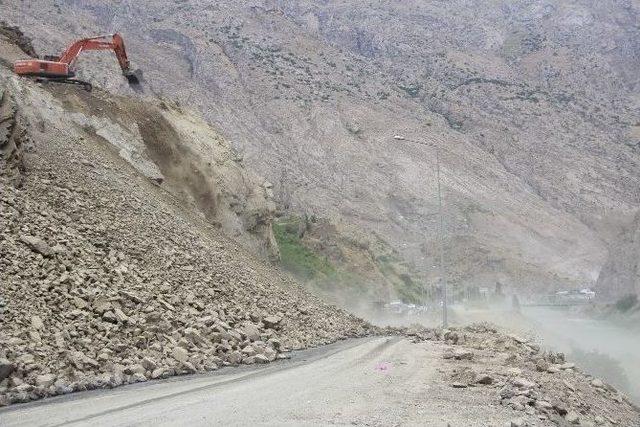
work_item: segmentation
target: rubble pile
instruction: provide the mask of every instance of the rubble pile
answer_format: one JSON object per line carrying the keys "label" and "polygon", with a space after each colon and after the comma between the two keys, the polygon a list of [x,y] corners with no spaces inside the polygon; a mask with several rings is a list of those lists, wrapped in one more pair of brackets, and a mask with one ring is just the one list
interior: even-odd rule
{"label": "rubble pile", "polygon": [[442,340],[447,344],[442,358],[448,361],[448,368],[443,370],[444,380],[449,381],[452,387],[461,389],[479,387],[491,390],[498,404],[511,408],[516,415],[511,425],[517,427],[539,425],[575,425],[590,426],[607,425],[631,426],[640,424],[640,414],[632,402],[622,393],[612,386],[579,370],[573,363],[567,361],[562,353],[543,351],[540,346],[522,336],[502,334],[493,326],[486,324],[475,324],[464,328],[443,330],[414,330],[409,333],[418,341],[425,339]]}
{"label": "rubble pile", "polygon": [[[367,323],[319,300],[267,263],[256,258],[229,239],[199,213],[131,167],[107,143],[66,124],[61,116],[57,122],[30,109],[26,102],[15,101],[30,144],[15,145],[24,167],[0,170],[0,386],[0,406],[75,391],[114,386],[175,375],[214,370],[227,365],[266,363],[286,356],[289,350],[319,345],[350,337],[367,335],[372,331]],[[21,173],[20,185],[16,185],[15,173]]]}

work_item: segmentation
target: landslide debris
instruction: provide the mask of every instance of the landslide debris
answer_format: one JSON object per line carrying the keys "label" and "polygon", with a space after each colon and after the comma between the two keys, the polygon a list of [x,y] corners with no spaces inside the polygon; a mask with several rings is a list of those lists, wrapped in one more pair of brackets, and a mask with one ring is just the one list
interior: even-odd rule
{"label": "landslide debris", "polygon": [[[224,226],[217,225],[180,191],[188,187],[145,153],[163,141],[135,137],[145,106],[141,103],[127,103],[126,98],[110,99],[107,93],[88,94],[77,88],[41,87],[0,69],[3,121],[3,161],[0,171],[0,386],[0,406],[75,391],[107,387],[182,374],[214,370],[222,366],[271,362],[293,350],[371,333],[369,324],[321,301],[228,238]],[[204,160],[209,174],[201,184],[210,186],[219,210],[226,212],[227,194],[237,197],[234,216],[242,222],[262,211],[250,200],[265,199],[264,190],[249,173],[243,173],[223,140],[214,140],[212,149],[199,121],[189,129],[195,119],[172,108],[162,114],[149,102],[147,117],[161,115],[175,129],[173,147],[185,147],[192,156],[180,168],[201,168]],[[155,164],[166,179],[162,184],[146,173]],[[15,139],[17,116],[21,124],[20,139]],[[172,168],[179,161],[174,156],[167,161]],[[189,131],[199,140],[182,138]],[[20,167],[4,167],[9,160]],[[29,145],[17,142],[28,138]]]}
{"label": "landslide debris", "polygon": [[443,379],[456,389],[480,389],[494,395],[496,404],[509,408],[515,413],[510,426],[535,426],[539,425],[628,426],[640,425],[640,412],[625,394],[601,380],[583,372],[573,363],[567,361],[563,353],[544,351],[534,342],[523,337],[502,333],[490,324],[481,323],[460,328],[438,329],[428,329],[416,326],[400,330],[403,334],[413,337],[415,342],[435,341],[444,343],[443,352],[444,368],[440,369]]}

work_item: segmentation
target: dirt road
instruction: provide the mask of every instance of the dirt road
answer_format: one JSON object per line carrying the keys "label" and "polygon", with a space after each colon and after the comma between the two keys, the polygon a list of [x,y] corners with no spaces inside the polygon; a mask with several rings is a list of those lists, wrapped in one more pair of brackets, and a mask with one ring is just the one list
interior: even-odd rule
{"label": "dirt road", "polygon": [[222,370],[212,374],[179,378],[132,385],[113,390],[94,391],[13,407],[0,411],[0,426],[34,426],[89,425],[93,426],[170,425],[383,425],[470,426],[501,426],[513,418],[513,411],[499,405],[493,395],[480,388],[456,389],[443,379],[439,369],[443,363],[441,344],[432,342],[416,344],[401,338],[378,337],[369,339],[351,340],[294,354],[290,360],[261,367],[257,366]]}

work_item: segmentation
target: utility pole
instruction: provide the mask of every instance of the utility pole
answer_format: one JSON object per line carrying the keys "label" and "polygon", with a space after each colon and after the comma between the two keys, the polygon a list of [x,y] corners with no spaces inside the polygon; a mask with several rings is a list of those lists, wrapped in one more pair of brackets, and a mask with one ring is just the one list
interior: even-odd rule
{"label": "utility pole", "polygon": [[445,234],[443,209],[441,184],[440,161],[440,150],[437,145],[419,141],[412,140],[396,134],[393,139],[424,145],[435,148],[436,154],[437,193],[438,199],[439,226],[438,229],[439,251],[440,278],[442,285],[442,295],[443,299],[442,304],[443,309],[442,316],[443,329],[448,327],[448,293],[446,275],[444,256],[444,232]]}
{"label": "utility pole", "polygon": [[443,294],[443,328],[448,328],[448,292],[444,261],[444,221],[441,186],[440,169],[440,149],[436,145],[436,159],[438,199],[439,219],[439,232],[440,272]]}

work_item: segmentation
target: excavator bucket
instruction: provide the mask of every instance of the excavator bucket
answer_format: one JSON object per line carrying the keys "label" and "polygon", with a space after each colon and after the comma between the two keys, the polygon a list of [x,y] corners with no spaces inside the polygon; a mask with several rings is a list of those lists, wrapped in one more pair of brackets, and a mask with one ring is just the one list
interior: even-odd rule
{"label": "excavator bucket", "polygon": [[143,78],[142,74],[142,70],[138,69],[132,72],[125,72],[124,75],[126,79],[127,79],[129,84],[133,89],[137,91],[141,91],[141,85]]}

